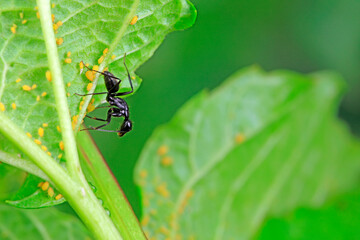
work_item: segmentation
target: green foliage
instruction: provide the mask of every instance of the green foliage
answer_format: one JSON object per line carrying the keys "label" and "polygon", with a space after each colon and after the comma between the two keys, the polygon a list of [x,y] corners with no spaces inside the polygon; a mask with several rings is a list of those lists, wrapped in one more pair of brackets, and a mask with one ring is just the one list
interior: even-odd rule
{"label": "green foliage", "polygon": [[28,210],[18,209],[4,205],[0,205],[0,238],[5,240],[10,239],[84,239],[92,239],[90,234],[79,220],[73,216],[62,213],[54,209]]}
{"label": "green foliage", "polygon": [[360,235],[360,231],[359,227],[360,223],[359,217],[360,203],[360,193],[358,189],[356,192],[342,196],[329,204],[329,203],[319,209],[315,209],[301,208],[283,218],[273,218],[268,220],[258,236],[260,240],[273,239],[275,235],[277,239],[327,239],[359,239]]}
{"label": "green foliage", "polygon": [[[169,1],[142,1],[138,7],[136,13],[140,18],[135,25],[130,25],[126,18],[131,8],[133,1],[122,1],[118,0],[102,1],[80,0],[82,1],[53,1],[54,6],[52,9],[55,19],[54,23],[59,26],[56,32],[56,37],[63,40],[62,44],[58,46],[58,50],[66,89],[71,116],[76,118],[80,112],[80,103],[82,99],[73,93],[83,94],[87,92],[87,86],[90,82],[84,74],[80,75],[80,61],[94,65],[98,65],[98,59],[103,55],[103,51],[107,48],[114,52],[108,52],[101,68],[104,64],[118,77],[125,79],[125,70],[122,59],[125,52],[127,55],[126,62],[133,77],[137,68],[150,57],[163,40],[166,34],[174,30],[175,23],[182,22],[182,28],[189,27],[194,21],[195,8],[190,8],[185,0]],[[59,123],[52,86],[46,78],[46,72],[49,68],[40,22],[38,18],[35,1],[1,1],[0,6],[1,13],[0,54],[0,101],[4,106],[6,115],[26,132],[31,134],[32,138],[41,141],[41,146],[59,162],[66,161],[63,152],[60,148],[61,134],[58,130]],[[22,192],[34,197],[36,201],[27,201],[28,204],[16,206],[34,208],[45,205],[50,206],[55,204],[59,201],[49,201],[47,194],[39,193],[37,188],[25,188]],[[8,153],[20,154],[21,158],[27,158],[21,152],[0,135],[0,149]],[[41,180],[34,178],[29,178],[26,186],[36,186]],[[96,91],[100,92],[106,90],[102,79],[97,84]],[[133,82],[136,91],[139,87],[141,80],[138,76]],[[104,96],[96,96],[93,105],[97,105],[103,100]],[[124,90],[130,88],[127,80],[122,82],[121,86]],[[25,85],[34,88],[29,91],[22,90]],[[39,128],[44,128],[44,135],[39,134]],[[66,63],[65,58],[70,58],[72,62]],[[82,106],[83,112],[87,107],[86,103]],[[126,31],[122,33],[120,29],[125,27]],[[82,122],[81,117],[76,122]],[[16,109],[12,108],[14,102]],[[21,79],[20,83],[15,81]],[[70,57],[66,56],[70,52]],[[46,92],[46,96],[41,95]]]}
{"label": "green foliage", "polygon": [[266,73],[256,68],[251,68],[236,73],[224,84],[212,93],[202,92],[186,104],[168,124],[156,130],[142,152],[136,172],[136,181],[141,187],[144,209],[143,224],[149,236],[164,239],[169,236],[172,240],[179,235],[183,238],[206,239],[225,239],[240,238],[247,239],[253,237],[267,216],[275,214],[282,214],[300,206],[318,206],[328,197],[351,188],[355,184],[360,163],[357,161],[360,153],[359,143],[353,140],[343,125],[334,118],[335,113],[343,87],[343,82],[337,75],[327,72],[304,76],[292,72],[282,71]]}

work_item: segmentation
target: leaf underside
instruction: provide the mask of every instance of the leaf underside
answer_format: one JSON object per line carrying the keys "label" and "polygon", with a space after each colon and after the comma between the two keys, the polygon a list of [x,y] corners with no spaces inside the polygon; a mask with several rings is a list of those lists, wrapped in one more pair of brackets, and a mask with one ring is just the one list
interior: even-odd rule
{"label": "leaf underside", "polygon": [[[90,67],[98,65],[98,59],[102,56],[105,49],[111,47],[118,35],[122,25],[129,25],[119,44],[116,45],[114,52],[108,54],[114,57],[107,66],[112,73],[123,80],[120,86],[122,91],[129,90],[129,85],[123,63],[123,54],[127,53],[126,62],[133,80],[135,91],[139,88],[141,81],[139,77],[135,76],[134,71],[151,56],[169,32],[175,30],[174,25],[181,21],[183,28],[190,26],[194,20],[195,11],[185,0],[141,1],[136,13],[139,18],[135,25],[131,25],[123,20],[130,11],[132,1],[110,0],[67,0],[63,1],[52,1],[53,6],[54,24],[63,23],[57,28],[56,38],[64,42],[58,48],[64,81],[68,95],[68,101],[71,117],[76,118],[80,110],[82,98],[73,93],[83,94],[87,92],[87,87],[90,82],[84,73],[80,75],[80,62],[90,63]],[[38,20],[35,0],[27,1],[16,0],[12,1],[1,1],[0,6],[0,102],[4,105],[7,116],[18,125],[34,139],[41,141],[41,147],[57,161],[66,161],[64,152],[60,148],[61,134],[58,128],[59,124],[51,82],[46,79],[46,71],[49,70],[44,42],[39,19]],[[53,205],[45,194],[40,194],[37,201],[15,206],[34,208],[46,205]],[[18,154],[22,157],[27,158],[1,135],[0,138],[0,149],[5,152]],[[95,92],[105,92],[105,85],[101,77],[98,82]],[[93,106],[99,105],[104,99],[105,95],[99,95],[94,98]],[[34,87],[29,91],[24,91],[23,86]],[[32,184],[36,186],[40,180],[33,180]],[[66,58],[71,58],[71,63],[64,62]],[[39,128],[44,129],[44,134],[39,133]]]}
{"label": "leaf underside", "polygon": [[359,143],[352,139],[347,130],[334,116],[343,87],[343,82],[337,75],[327,72],[322,72],[307,76],[285,71],[267,73],[253,67],[236,73],[223,85],[211,93],[202,92],[185,104],[169,123],[157,129],[147,143],[140,157],[135,176],[142,193],[144,213],[142,223],[148,236],[158,239],[175,238],[190,239],[248,239],[254,236],[266,217],[282,214],[299,206],[319,206],[330,196],[346,190],[354,185],[360,164],[358,160],[360,153]]}
{"label": "leaf underside", "polygon": [[30,210],[18,209],[4,205],[0,205],[0,238],[3,239],[56,239],[85,239],[90,240],[92,237],[87,230],[79,220],[73,216],[59,212],[55,209],[48,209]]}

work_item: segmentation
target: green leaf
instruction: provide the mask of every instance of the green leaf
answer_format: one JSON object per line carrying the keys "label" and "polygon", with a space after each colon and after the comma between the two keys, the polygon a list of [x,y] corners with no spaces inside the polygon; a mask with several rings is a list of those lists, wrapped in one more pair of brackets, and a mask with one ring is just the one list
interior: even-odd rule
{"label": "green leaf", "polygon": [[48,190],[51,186],[43,191],[38,184],[44,181],[43,180],[30,174],[22,186],[22,188],[9,200],[5,202],[9,204],[21,208],[41,208],[56,205],[65,202],[65,200],[62,196],[59,200],[54,198],[56,196],[60,193],[55,189],[53,193],[53,196],[49,196]]}
{"label": "green leaf", "polygon": [[70,215],[62,213],[54,209],[24,210],[4,205],[0,205],[0,239],[20,239],[24,240],[39,239],[92,239],[92,237],[80,221],[80,220]]}
{"label": "green leaf", "polygon": [[340,197],[330,203],[319,209],[300,208],[293,213],[289,214],[284,218],[271,218],[266,222],[257,239],[265,240],[266,239],[274,239],[274,235],[278,239],[335,239],[359,239],[360,235],[360,221],[359,217],[360,211],[360,193],[358,189],[357,191]]}
{"label": "green leaf", "polygon": [[[142,0],[136,11],[139,18],[135,25],[129,25],[128,18],[134,1],[106,0],[91,0],[69,1],[53,1],[54,24],[58,26],[55,37],[64,42],[58,46],[59,57],[62,64],[62,72],[68,95],[68,102],[71,116],[74,120],[74,125],[80,123],[90,100],[85,101],[74,93],[85,94],[90,81],[84,74],[80,74],[80,62],[90,63],[90,67],[99,64],[98,60],[103,56],[103,52],[107,47],[109,50],[99,70],[106,66],[112,73],[123,80],[121,86],[124,90],[129,89],[129,83],[126,77],[123,61],[123,54],[127,53],[126,63],[132,76],[135,76],[134,71],[151,56],[167,34],[174,30],[174,25],[181,21],[184,28],[193,24],[195,10],[182,0],[155,2]],[[66,161],[64,153],[60,147],[61,137],[59,130],[59,122],[51,84],[46,77],[46,73],[49,69],[47,59],[46,50],[34,0],[30,1],[14,0],[16,1],[1,1],[0,6],[0,102],[9,118],[31,135],[32,139],[40,141],[41,147],[57,161]],[[0,148],[4,153],[22,154],[2,136],[0,136]],[[96,93],[106,90],[102,77],[96,87]],[[97,95],[91,105],[95,106],[104,101],[105,96]],[[139,88],[142,79],[138,77],[133,80],[135,91]],[[64,62],[66,58],[71,58],[71,63]],[[25,92],[26,86],[34,88]],[[31,208],[38,205],[26,205]],[[37,181],[31,183],[37,186]],[[96,78],[93,83],[97,82]]]}
{"label": "green leaf", "polygon": [[26,175],[25,173],[17,169],[6,164],[4,164],[0,162],[0,201],[7,199],[17,191],[23,182],[24,178]]}
{"label": "green leaf", "polygon": [[136,180],[142,191],[144,210],[142,224],[149,237],[154,237],[158,239],[182,237],[182,239],[247,239],[253,237],[267,216],[282,214],[300,205],[315,206],[321,205],[327,197],[350,188],[355,184],[360,166],[358,159],[360,155],[359,143],[353,140],[344,126],[334,119],[335,112],[343,87],[343,81],[335,74],[324,72],[306,76],[286,71],[266,73],[254,67],[236,73],[223,85],[209,94],[203,92],[184,105],[170,122],[155,131],[143,151],[136,169]]}

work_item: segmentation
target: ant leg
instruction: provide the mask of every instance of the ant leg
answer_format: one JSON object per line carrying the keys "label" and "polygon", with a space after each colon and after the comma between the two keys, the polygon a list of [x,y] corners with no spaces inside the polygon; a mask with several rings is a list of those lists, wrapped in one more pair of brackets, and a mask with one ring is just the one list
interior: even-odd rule
{"label": "ant leg", "polygon": [[86,68],[90,71],[92,71],[97,72],[105,76],[115,78],[121,81],[122,80],[114,76],[109,75],[103,72],[98,71],[93,69],[91,69],[88,67],[83,63]]}
{"label": "ant leg", "polygon": [[85,117],[95,120],[102,121],[106,122],[107,120],[108,119],[104,120],[106,119],[95,118],[97,117],[92,117],[88,115],[85,115]]}
{"label": "ant leg", "polygon": [[81,96],[96,95],[106,94],[109,92],[101,92],[99,93],[95,93],[83,94],[73,93],[76,95]]}
{"label": "ant leg", "polygon": [[127,72],[129,82],[132,90],[130,91],[118,93],[114,96],[122,96],[130,94],[134,92],[134,91],[131,78],[129,71],[127,67],[125,59],[126,59],[126,52],[124,55],[124,59],[123,63]]}
{"label": "ant leg", "polygon": [[82,129],[79,131],[90,130],[98,130],[103,127],[107,126],[111,121],[112,114],[113,112],[112,108],[110,109],[109,110],[107,115],[107,119],[106,120],[93,117],[88,117],[95,120],[104,121],[108,122],[104,124],[97,127],[91,127],[86,129]]}

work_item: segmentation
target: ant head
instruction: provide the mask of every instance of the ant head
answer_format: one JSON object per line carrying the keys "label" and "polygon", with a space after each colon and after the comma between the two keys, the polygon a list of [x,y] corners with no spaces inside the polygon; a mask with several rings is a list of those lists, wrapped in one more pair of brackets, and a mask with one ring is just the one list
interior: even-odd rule
{"label": "ant head", "polygon": [[123,135],[131,130],[132,130],[132,122],[129,120],[125,120],[121,126],[119,133],[118,131],[118,136],[122,137]]}

